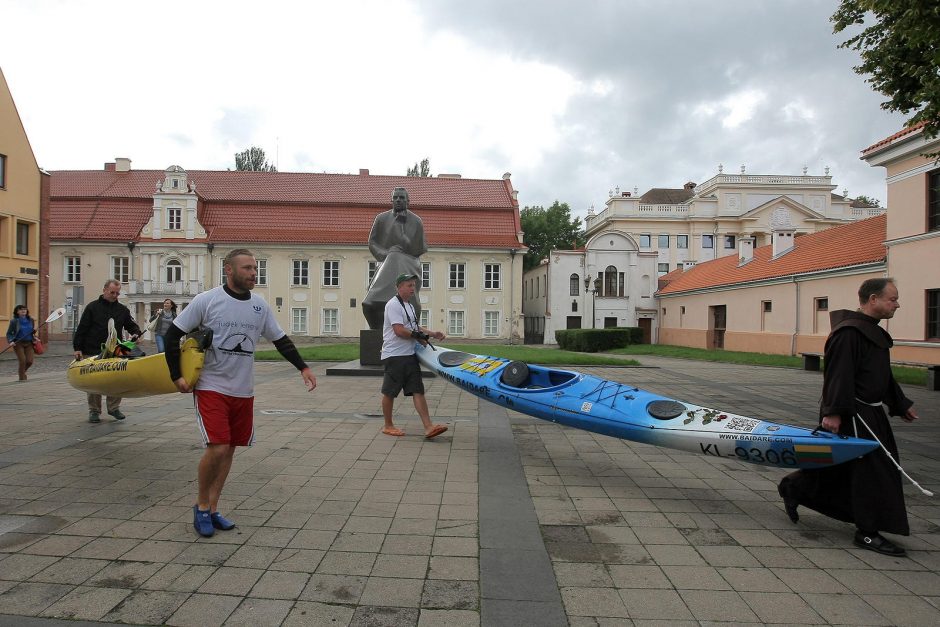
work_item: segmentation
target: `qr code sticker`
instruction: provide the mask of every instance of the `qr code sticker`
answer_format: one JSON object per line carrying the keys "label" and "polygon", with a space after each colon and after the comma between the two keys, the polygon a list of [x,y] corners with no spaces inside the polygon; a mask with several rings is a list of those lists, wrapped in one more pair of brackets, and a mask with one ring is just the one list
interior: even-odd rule
{"label": "qr code sticker", "polygon": [[732,417],[725,425],[728,430],[746,432],[750,433],[755,429],[760,422],[759,420],[752,419],[741,417]]}

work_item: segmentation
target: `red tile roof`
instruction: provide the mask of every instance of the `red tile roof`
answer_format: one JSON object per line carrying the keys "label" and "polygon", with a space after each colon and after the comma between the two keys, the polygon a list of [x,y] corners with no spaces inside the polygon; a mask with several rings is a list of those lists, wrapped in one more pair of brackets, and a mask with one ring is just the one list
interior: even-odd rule
{"label": "red tile roof", "polygon": [[[489,247],[521,247],[515,235],[520,229],[518,203],[513,199],[510,181],[498,180],[329,174],[198,171],[187,171],[188,180],[194,182],[199,199],[198,218],[209,234],[207,242],[236,242],[253,241],[320,244],[365,244],[375,215],[390,208],[391,192],[400,185],[409,191],[410,208],[423,219],[428,246]],[[166,178],[161,170],[101,171],[54,171],[51,176],[50,236],[54,239],[134,240],[151,216],[156,182]]]}
{"label": "red tile roof", "polygon": [[910,127],[907,127],[896,133],[870,146],[862,151],[863,155],[878,148],[885,146],[896,140],[920,130],[922,128],[926,125],[926,120]]}
{"label": "red tile roof", "polygon": [[753,260],[739,267],[739,257],[735,254],[698,264],[676,276],[672,273],[666,275],[671,281],[657,293],[665,295],[738,284],[884,261],[887,253],[884,243],[886,236],[886,214],[795,238],[793,249],[772,260],[772,244],[755,249]]}

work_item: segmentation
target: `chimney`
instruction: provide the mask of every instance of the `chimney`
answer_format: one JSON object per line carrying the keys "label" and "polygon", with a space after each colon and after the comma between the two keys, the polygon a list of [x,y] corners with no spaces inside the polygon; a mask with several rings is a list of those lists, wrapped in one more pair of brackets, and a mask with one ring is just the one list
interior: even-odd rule
{"label": "chimney", "polygon": [[368,176],[369,174],[369,169],[364,168],[360,168],[359,171],[359,175],[362,176]]}
{"label": "chimney", "polygon": [[755,239],[752,237],[740,237],[738,240],[738,246],[739,266],[743,265],[749,262],[753,259],[753,255]]}
{"label": "chimney", "polygon": [[779,228],[772,231],[773,243],[773,259],[784,254],[793,248],[795,236],[795,229],[791,228]]}
{"label": "chimney", "polygon": [[131,159],[127,158],[117,157],[115,159],[115,172],[127,172],[131,170]]}
{"label": "chimney", "polygon": [[627,191],[623,192],[622,193],[622,197],[627,198],[631,197],[631,192]]}
{"label": "chimney", "polygon": [[687,271],[696,266],[697,261],[693,261],[685,260],[687,261],[683,261],[682,267],[683,271]]}
{"label": "chimney", "polygon": [[437,178],[452,179],[460,179],[462,178],[462,174],[450,173],[451,174],[445,173],[441,173],[437,175]]}
{"label": "chimney", "polygon": [[104,165],[104,171],[110,172],[114,172],[115,170],[115,163],[113,162],[105,162]]}
{"label": "chimney", "polygon": [[694,190],[695,186],[696,188],[696,183],[689,181],[684,184],[684,189],[690,191]]}

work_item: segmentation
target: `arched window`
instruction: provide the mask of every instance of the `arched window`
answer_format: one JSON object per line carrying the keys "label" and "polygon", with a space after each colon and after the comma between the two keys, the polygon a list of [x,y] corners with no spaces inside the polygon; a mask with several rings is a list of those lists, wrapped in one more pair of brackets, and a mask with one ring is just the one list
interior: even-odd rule
{"label": "arched window", "polygon": [[570,295],[575,296],[579,295],[580,291],[580,278],[576,273],[571,273],[569,280],[569,285]]}
{"label": "arched window", "polygon": [[609,265],[604,272],[603,295],[606,296],[614,296],[618,295],[618,274],[617,269],[614,265]]}
{"label": "arched window", "polygon": [[170,259],[166,265],[166,279],[167,283],[171,283],[182,280],[182,265],[180,261],[175,259]]}

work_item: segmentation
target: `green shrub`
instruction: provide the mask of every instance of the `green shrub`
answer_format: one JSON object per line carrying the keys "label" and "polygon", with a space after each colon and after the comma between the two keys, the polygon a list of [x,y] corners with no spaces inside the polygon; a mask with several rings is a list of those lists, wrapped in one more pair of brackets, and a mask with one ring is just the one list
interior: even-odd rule
{"label": "green shrub", "polygon": [[617,327],[615,328],[591,329],[572,329],[556,331],[555,336],[560,348],[571,351],[584,352],[596,352],[625,347],[632,344],[638,344],[642,342],[642,329],[635,327]]}

